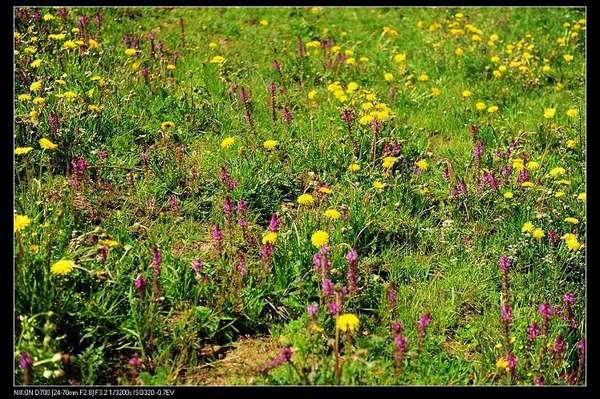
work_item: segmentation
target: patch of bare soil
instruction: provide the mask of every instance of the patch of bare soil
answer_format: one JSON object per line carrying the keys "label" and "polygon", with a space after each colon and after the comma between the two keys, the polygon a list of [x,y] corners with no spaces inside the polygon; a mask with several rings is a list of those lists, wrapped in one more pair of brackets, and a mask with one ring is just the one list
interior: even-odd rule
{"label": "patch of bare soil", "polygon": [[271,337],[244,337],[233,343],[232,348],[224,354],[223,358],[208,363],[188,372],[184,382],[187,385],[249,385],[253,384],[256,378],[260,373],[260,368],[276,357],[280,350],[280,345],[276,340]]}

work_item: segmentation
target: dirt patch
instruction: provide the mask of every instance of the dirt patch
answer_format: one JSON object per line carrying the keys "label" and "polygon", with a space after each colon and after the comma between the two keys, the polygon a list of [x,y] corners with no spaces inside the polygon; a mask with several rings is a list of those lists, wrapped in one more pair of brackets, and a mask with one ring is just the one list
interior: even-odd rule
{"label": "dirt patch", "polygon": [[271,337],[244,337],[234,343],[231,349],[225,353],[223,358],[209,363],[189,372],[185,379],[184,384],[189,385],[250,385],[254,383],[256,376],[258,377],[260,368],[277,356],[281,346],[276,340]]}

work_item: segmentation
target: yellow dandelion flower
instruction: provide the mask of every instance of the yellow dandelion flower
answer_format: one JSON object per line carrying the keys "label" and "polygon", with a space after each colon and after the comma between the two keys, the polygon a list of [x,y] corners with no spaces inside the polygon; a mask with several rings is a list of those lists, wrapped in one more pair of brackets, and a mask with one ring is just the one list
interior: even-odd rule
{"label": "yellow dandelion flower", "polygon": [[30,91],[35,92],[37,92],[41,90],[43,85],[43,82],[40,80],[36,81],[34,81],[30,86]]}
{"label": "yellow dandelion flower", "polygon": [[486,108],[486,104],[482,101],[478,101],[480,102],[476,102],[475,107],[477,111],[484,111]]}
{"label": "yellow dandelion flower", "polygon": [[32,102],[36,105],[43,105],[45,103],[45,99],[42,97],[35,97]]}
{"label": "yellow dandelion flower", "polygon": [[263,235],[262,241],[263,245],[268,244],[275,244],[277,238],[277,234],[278,233],[270,231],[272,232],[267,232],[267,233]]}
{"label": "yellow dandelion flower", "polygon": [[512,192],[508,191],[503,194],[504,198],[508,199],[512,199],[514,195],[513,194]]}
{"label": "yellow dandelion flower", "polygon": [[532,170],[537,170],[541,167],[540,166],[539,162],[535,161],[529,161],[527,164],[527,169]]}
{"label": "yellow dandelion flower", "polygon": [[311,242],[315,247],[320,248],[327,244],[329,240],[329,234],[326,232],[322,230],[317,230],[319,231],[314,232],[311,237]]}
{"label": "yellow dandelion flower", "polygon": [[572,149],[576,148],[577,144],[578,144],[578,140],[576,139],[569,139],[568,141],[567,139],[566,146],[567,148]]}
{"label": "yellow dandelion flower", "polygon": [[523,159],[519,158],[515,159],[514,158],[512,165],[515,170],[519,172],[525,168],[524,162]]}
{"label": "yellow dandelion flower", "polygon": [[464,50],[461,48],[459,47],[454,50],[454,54],[459,57],[463,55],[464,54]]}
{"label": "yellow dandelion flower", "polygon": [[332,192],[331,188],[326,186],[322,186],[320,187],[319,187],[318,191],[321,193],[327,194],[331,194]]}
{"label": "yellow dandelion flower", "polygon": [[212,57],[210,61],[208,62],[215,64],[220,64],[224,63],[225,59],[223,56],[218,55],[213,57]]}
{"label": "yellow dandelion flower", "polygon": [[67,50],[69,50],[74,49],[78,47],[76,43],[75,42],[71,40],[68,40],[64,42],[62,47]]}
{"label": "yellow dandelion flower", "polygon": [[400,64],[406,61],[406,54],[404,53],[399,53],[394,56],[393,61],[398,64]]}
{"label": "yellow dandelion flower", "polygon": [[259,21],[260,25],[264,26],[268,26],[269,25],[269,21],[264,19],[263,19]]}
{"label": "yellow dandelion flower", "polygon": [[396,157],[388,156],[383,159],[383,167],[386,169],[391,169],[395,163],[396,161]]}
{"label": "yellow dandelion flower", "polygon": [[463,98],[467,98],[472,96],[474,94],[469,90],[463,90],[462,93]]}
{"label": "yellow dandelion flower", "polygon": [[340,219],[341,215],[341,213],[335,209],[331,208],[329,209],[328,209],[324,212],[324,216],[329,219],[334,220]]}
{"label": "yellow dandelion flower", "polygon": [[555,116],[556,110],[555,108],[544,108],[544,110],[543,114],[544,118],[549,119],[553,118]]}
{"label": "yellow dandelion flower", "polygon": [[88,38],[88,48],[91,49],[95,49],[99,47],[99,43],[94,39],[90,38],[89,40]]}
{"label": "yellow dandelion flower", "polygon": [[263,143],[263,147],[268,150],[273,150],[278,146],[278,142],[279,141],[270,139],[271,140],[267,140]]}
{"label": "yellow dandelion flower", "polygon": [[429,80],[429,76],[426,74],[421,74],[418,78],[419,81],[424,82]]}
{"label": "yellow dandelion flower", "polygon": [[69,273],[73,270],[74,266],[74,261],[70,260],[61,259],[55,263],[51,266],[51,271],[53,274],[60,275],[65,275]]}
{"label": "yellow dandelion flower", "polygon": [[387,72],[385,73],[384,74],[384,80],[390,82],[394,80],[394,75],[391,73]]}
{"label": "yellow dandelion flower", "polygon": [[429,165],[427,161],[424,159],[420,159],[419,161],[415,162],[415,164],[419,170],[423,171],[427,170]]}
{"label": "yellow dandelion flower", "polygon": [[580,221],[576,218],[572,217],[568,217],[564,219],[565,222],[571,224],[578,224],[579,222]]}
{"label": "yellow dandelion flower", "polygon": [[563,57],[566,62],[570,62],[573,61],[574,57],[573,55],[568,54],[564,54]]}
{"label": "yellow dandelion flower", "polygon": [[14,231],[15,233],[20,231],[30,225],[31,221],[29,217],[25,215],[15,214],[14,217]]}
{"label": "yellow dandelion flower", "polygon": [[497,368],[508,370],[509,368],[508,361],[503,357],[502,357],[498,359],[496,363]]}
{"label": "yellow dandelion flower", "polygon": [[537,240],[541,240],[545,235],[544,231],[541,228],[537,227],[539,228],[535,228],[531,233],[532,237]]}
{"label": "yellow dandelion flower", "polygon": [[372,183],[372,187],[378,190],[382,190],[385,186],[385,184],[378,180],[377,180]]}
{"label": "yellow dandelion flower", "polygon": [[550,176],[552,177],[556,177],[564,175],[566,172],[566,170],[562,167],[556,167],[552,169],[551,169],[549,173]]}
{"label": "yellow dandelion flower", "polygon": [[19,101],[26,102],[31,100],[32,98],[30,94],[24,93],[26,94],[19,94],[17,97]]}
{"label": "yellow dandelion flower", "polygon": [[556,198],[560,198],[565,196],[565,192],[561,191],[559,191],[554,194],[555,199]]}
{"label": "yellow dandelion flower", "polygon": [[311,100],[315,100],[317,96],[317,92],[316,90],[312,90],[310,91],[309,91],[308,95],[308,99]]}
{"label": "yellow dandelion flower", "polygon": [[59,145],[55,144],[48,139],[46,138],[42,138],[39,140],[39,144],[43,150],[55,150],[58,146]]}
{"label": "yellow dandelion flower", "polygon": [[125,49],[125,54],[129,57],[134,56],[138,51],[137,49],[133,48],[129,48]]}
{"label": "yellow dandelion flower", "polygon": [[16,148],[15,149],[15,155],[24,155],[30,152],[33,148],[31,147],[18,147]]}
{"label": "yellow dandelion flower", "polygon": [[441,94],[441,90],[437,87],[433,87],[431,90],[432,97],[433,96],[439,96]]}
{"label": "yellow dandelion flower", "polygon": [[490,113],[494,113],[498,111],[498,106],[494,105],[487,107],[487,112]]}
{"label": "yellow dandelion flower", "polygon": [[33,68],[37,68],[42,64],[42,60],[40,59],[36,59],[30,63],[30,67]]}
{"label": "yellow dandelion flower", "polygon": [[305,194],[300,195],[297,199],[298,204],[304,206],[309,206],[314,204],[315,200],[315,198],[310,194],[305,193]]}
{"label": "yellow dandelion flower", "polygon": [[354,173],[359,171],[361,168],[361,166],[357,163],[353,163],[349,165],[349,171]]}
{"label": "yellow dandelion flower", "polygon": [[107,247],[112,248],[119,246],[119,244],[117,241],[110,239],[103,239],[98,241],[98,245]]}
{"label": "yellow dandelion flower", "polygon": [[175,65],[170,63],[170,65],[169,63],[166,67],[167,70],[175,70],[176,68],[176,66]]}
{"label": "yellow dandelion flower", "polygon": [[228,149],[232,147],[235,142],[235,138],[231,136],[229,137],[224,138],[221,143],[221,148],[224,149]]}
{"label": "yellow dandelion flower", "polygon": [[214,49],[218,47],[218,44],[215,42],[210,42],[209,44],[209,48],[212,49]]}
{"label": "yellow dandelion flower", "polygon": [[521,183],[521,186],[526,188],[530,188],[535,186],[536,185],[532,182],[528,181]]}
{"label": "yellow dandelion flower", "polygon": [[579,201],[586,202],[586,192],[583,192],[578,194],[577,199]]}
{"label": "yellow dandelion flower", "polygon": [[522,227],[521,231],[524,233],[529,233],[533,231],[534,229],[534,225],[529,221],[527,221]]}
{"label": "yellow dandelion flower", "polygon": [[573,108],[569,108],[566,112],[566,115],[571,118],[576,118],[578,116],[578,112],[577,109]]}
{"label": "yellow dandelion flower", "polygon": [[343,314],[338,317],[336,321],[336,328],[343,332],[349,332],[351,333],[357,331],[360,324],[358,317],[353,314],[349,313],[347,314]]}

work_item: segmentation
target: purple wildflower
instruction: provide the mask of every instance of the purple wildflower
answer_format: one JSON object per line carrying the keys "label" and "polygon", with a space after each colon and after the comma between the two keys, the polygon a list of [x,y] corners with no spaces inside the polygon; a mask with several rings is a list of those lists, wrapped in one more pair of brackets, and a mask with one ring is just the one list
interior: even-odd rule
{"label": "purple wildflower", "polygon": [[506,358],[508,365],[509,370],[514,370],[517,366],[518,362],[517,358],[513,352],[509,352],[506,357]]}
{"label": "purple wildflower", "polygon": [[284,109],[282,116],[284,122],[288,125],[291,123],[292,119],[293,119],[292,114],[288,108],[287,109],[287,105]]}
{"label": "purple wildflower", "polygon": [[329,258],[329,254],[330,250],[329,246],[325,245],[319,251],[313,255],[313,264],[317,273],[327,276],[331,268],[332,264],[331,260]]}
{"label": "purple wildflower", "polygon": [[432,318],[431,314],[429,312],[424,314],[420,317],[420,318],[418,322],[418,329],[421,331],[425,331],[425,330],[431,322]]}
{"label": "purple wildflower", "polygon": [[543,386],[544,384],[544,377],[540,375],[536,375],[538,376],[535,376],[533,382],[535,386]]}
{"label": "purple wildflower", "polygon": [[512,320],[512,308],[510,304],[503,304],[501,308],[501,319],[504,324],[509,324]]}
{"label": "purple wildflower", "polygon": [[511,266],[511,259],[508,257],[504,255],[500,257],[498,263],[500,268],[504,273],[508,272],[508,271]]}
{"label": "purple wildflower", "polygon": [[351,249],[346,255],[346,259],[349,263],[347,277],[348,282],[351,292],[357,292],[357,285],[356,281],[358,257],[358,253],[355,249]]}
{"label": "purple wildflower", "polygon": [[314,320],[318,312],[318,308],[319,308],[318,304],[315,302],[314,302],[308,306],[307,311],[308,314],[311,319]]}
{"label": "purple wildflower", "polygon": [[279,230],[281,221],[279,217],[275,212],[274,214],[272,214],[268,228],[269,231],[274,232],[278,232]]}
{"label": "purple wildflower", "polygon": [[539,305],[538,311],[545,321],[549,320],[553,315],[554,311],[551,305],[547,303],[542,303],[544,304]]}
{"label": "purple wildflower", "polygon": [[534,340],[539,336],[541,331],[539,326],[534,322],[527,327],[527,336],[530,341]]}
{"label": "purple wildflower", "polygon": [[143,275],[144,274],[139,274],[134,280],[134,286],[135,288],[138,292],[139,293],[143,292],[147,285],[147,281]]}
{"label": "purple wildflower", "polygon": [[476,144],[474,148],[473,155],[475,159],[476,164],[478,167],[482,156],[484,152],[484,142],[483,140],[479,140]]}
{"label": "purple wildflower", "polygon": [[561,335],[560,335],[556,337],[556,338],[553,345],[553,349],[556,355],[562,355],[566,347],[566,342]]}
{"label": "purple wildflower", "polygon": [[574,293],[568,292],[569,293],[565,293],[563,297],[563,300],[566,306],[571,307],[575,304],[576,298]]}
{"label": "purple wildflower", "polygon": [[51,112],[48,117],[48,124],[51,129],[51,131],[55,134],[57,133],[59,126],[59,120],[58,116],[55,112]]}
{"label": "purple wildflower", "polygon": [[322,293],[324,297],[327,297],[333,295],[334,291],[334,285],[332,281],[327,278],[322,280]]}
{"label": "purple wildflower", "polygon": [[238,185],[239,183],[231,178],[229,174],[225,168],[221,166],[220,171],[220,178],[223,184],[231,191],[235,189]]}
{"label": "purple wildflower", "polygon": [[169,197],[169,201],[171,209],[174,215],[179,215],[180,208],[178,199],[175,195],[172,195]]}
{"label": "purple wildflower", "polygon": [[203,263],[200,259],[196,259],[192,261],[191,266],[194,272],[196,277],[200,277],[203,267]]}
{"label": "purple wildflower", "polygon": [[212,238],[215,244],[216,248],[218,252],[221,252],[221,244],[223,237],[223,233],[219,225],[215,224],[212,228],[211,233]]}
{"label": "purple wildflower", "polygon": [[19,364],[19,368],[23,369],[27,369],[31,367],[33,364],[33,359],[31,355],[27,352],[23,351],[20,353]]}
{"label": "purple wildflower", "polygon": [[339,305],[336,301],[333,301],[327,304],[328,310],[331,315],[335,315],[339,314],[340,310],[340,306]]}
{"label": "purple wildflower", "polygon": [[396,321],[392,322],[391,328],[394,335],[401,335],[404,329],[402,323],[399,321]]}
{"label": "purple wildflower", "polygon": [[136,353],[135,355],[130,358],[128,362],[128,364],[135,368],[140,366],[141,364],[141,360]]}
{"label": "purple wildflower", "polygon": [[517,181],[517,183],[521,183],[526,182],[529,178],[529,173],[527,168],[523,168],[520,172]]}
{"label": "purple wildflower", "polygon": [[556,231],[552,229],[550,230],[548,230],[548,234],[547,235],[549,243],[554,247],[556,247],[559,241],[559,237]]}
{"label": "purple wildflower", "polygon": [[229,196],[225,196],[223,204],[223,209],[228,223],[231,223],[231,220],[233,216],[234,205]]}
{"label": "purple wildflower", "polygon": [[263,245],[261,253],[261,257],[262,261],[266,263],[270,259],[273,254],[273,250],[274,248],[272,244],[270,243],[266,243],[268,244]]}
{"label": "purple wildflower", "polygon": [[240,253],[237,266],[237,270],[241,277],[243,277],[247,275],[247,268],[244,255]]}
{"label": "purple wildflower", "polygon": [[391,308],[393,308],[396,306],[397,300],[397,293],[396,289],[393,284],[390,284],[388,288],[388,303]]}
{"label": "purple wildflower", "polygon": [[293,353],[292,349],[289,347],[284,347],[280,352],[277,357],[267,364],[261,368],[263,373],[290,361],[292,357]]}

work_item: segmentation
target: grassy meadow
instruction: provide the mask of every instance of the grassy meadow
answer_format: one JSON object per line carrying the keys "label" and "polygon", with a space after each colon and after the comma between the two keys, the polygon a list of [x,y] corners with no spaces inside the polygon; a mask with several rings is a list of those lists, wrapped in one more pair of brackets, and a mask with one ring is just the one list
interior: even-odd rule
{"label": "grassy meadow", "polygon": [[565,8],[16,8],[14,40],[14,160],[15,380],[17,384],[223,385],[572,385],[585,383],[586,214],[585,9]]}

